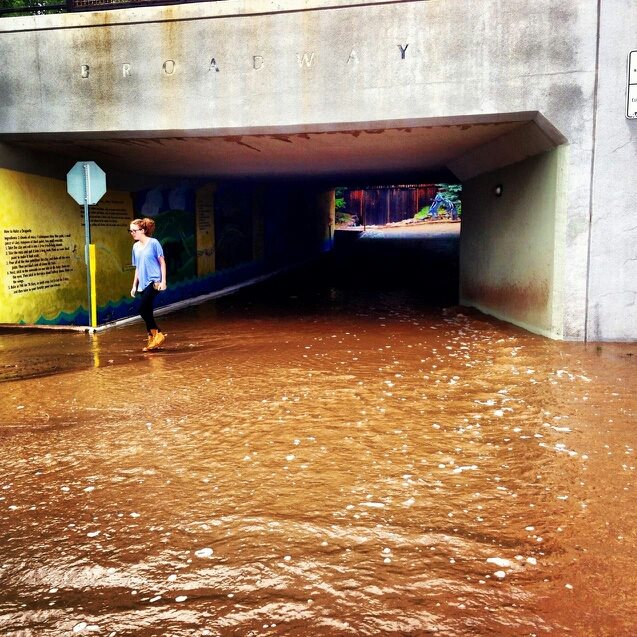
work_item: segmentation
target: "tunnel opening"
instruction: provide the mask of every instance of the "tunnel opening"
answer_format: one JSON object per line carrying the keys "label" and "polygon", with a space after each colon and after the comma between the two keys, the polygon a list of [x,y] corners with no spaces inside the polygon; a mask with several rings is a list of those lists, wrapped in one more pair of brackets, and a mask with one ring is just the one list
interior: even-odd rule
{"label": "tunnel opening", "polygon": [[[494,115],[348,123],[218,131],[142,132],[113,135],[105,133],[15,136],[0,145],[0,157],[7,172],[2,176],[10,191],[30,194],[11,221],[13,229],[45,233],[34,201],[56,198],[55,232],[67,232],[71,260],[82,245],[72,207],[60,182],[73,162],[89,157],[102,166],[108,176],[109,200],[97,210],[99,222],[95,235],[103,268],[96,288],[101,323],[133,315],[129,300],[111,293],[129,286],[130,240],[120,229],[132,216],[156,215],[159,228],[173,228],[165,237],[173,284],[164,298],[167,307],[255,281],[318,257],[318,271],[343,288],[389,290],[400,287],[437,306],[466,305],[541,333],[559,334],[561,257],[564,231],[563,137],[537,111]],[[81,259],[77,259],[72,288],[78,305],[59,308],[56,316],[43,315],[35,300],[28,319],[8,314],[5,322],[72,321],[81,324],[84,299]],[[441,184],[463,190],[458,219],[442,204],[437,219],[428,219],[436,193],[421,188]],[[396,198],[412,202],[396,216],[384,203],[392,189]],[[374,194],[377,206],[363,212],[362,197]],[[419,232],[416,225],[430,223],[437,231]],[[338,207],[346,189],[348,210]]]}
{"label": "tunnel opening", "polygon": [[459,252],[462,206],[461,194],[462,186],[457,183],[394,183],[384,184],[340,186],[335,189],[335,227],[331,274],[333,280],[340,286],[351,290],[357,288],[386,292],[392,290],[415,294],[425,303],[437,306],[457,305],[459,288]]}

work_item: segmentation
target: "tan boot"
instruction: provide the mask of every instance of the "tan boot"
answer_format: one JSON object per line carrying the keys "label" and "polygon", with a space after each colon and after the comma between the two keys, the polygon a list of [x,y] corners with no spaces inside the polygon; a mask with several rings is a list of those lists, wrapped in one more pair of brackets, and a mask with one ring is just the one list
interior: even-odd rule
{"label": "tan boot", "polygon": [[156,349],[160,347],[165,340],[166,336],[161,332],[157,331],[154,335],[150,343],[146,349],[147,351]]}
{"label": "tan boot", "polygon": [[149,332],[148,337],[147,343],[146,345],[143,349],[144,352],[153,349],[152,344],[158,332],[156,329],[153,329]]}

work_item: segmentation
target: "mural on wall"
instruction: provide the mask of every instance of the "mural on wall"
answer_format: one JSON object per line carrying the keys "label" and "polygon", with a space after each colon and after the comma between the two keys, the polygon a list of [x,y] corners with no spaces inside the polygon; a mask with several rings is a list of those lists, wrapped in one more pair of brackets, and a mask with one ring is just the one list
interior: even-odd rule
{"label": "mural on wall", "polygon": [[159,297],[158,304],[163,305],[174,301],[217,290],[227,285],[233,285],[264,270],[263,257],[264,230],[263,207],[258,186],[232,183],[219,184],[194,180],[185,180],[174,186],[164,186],[135,193],[135,216],[153,218],[156,223],[155,237],[162,243],[167,265],[168,291]]}
{"label": "mural on wall", "polygon": [[[88,321],[84,242],[83,211],[66,192],[66,182],[7,170],[0,168],[0,218],[2,230],[0,240],[0,323],[23,324],[63,324],[86,325]],[[128,194],[109,192],[91,214],[91,224],[95,229],[92,241],[96,244],[98,265],[96,280],[98,303],[107,301],[100,291],[121,293],[124,279],[128,281],[129,275],[124,276],[124,264],[130,261],[124,246],[131,240],[123,236],[121,221],[133,212]]]}
{"label": "mural on wall", "polygon": [[[200,187],[198,181],[184,180],[176,185],[168,186],[164,185],[138,192],[134,195],[135,205],[134,217],[150,217],[156,222],[155,236],[162,245],[166,261],[168,285],[167,290],[159,295],[156,302],[157,306],[163,306],[211,292],[218,288],[218,282],[215,277],[214,256],[214,220],[213,216],[214,186],[208,183]],[[198,254],[200,250],[206,255],[205,266]]]}
{"label": "mural on wall", "polygon": [[[133,304],[129,292],[133,274],[133,268],[131,264],[131,239],[128,230],[133,214],[132,199],[129,193],[115,192],[108,191],[96,205],[90,207],[91,240],[96,245],[96,291],[98,311],[98,323],[107,322],[134,313]],[[82,232],[84,232],[84,220],[82,207],[78,206],[80,212]]]}
{"label": "mural on wall", "polygon": [[215,255],[214,199],[216,189],[216,185],[210,184],[196,191],[196,222],[197,276],[201,277],[214,273],[216,268]]}
{"label": "mural on wall", "polygon": [[255,192],[251,189],[228,185],[219,187],[215,197],[214,208],[214,221],[216,241],[216,267],[221,270],[231,268],[252,261],[253,257],[253,215]]}
{"label": "mural on wall", "polygon": [[[163,186],[135,193],[108,191],[98,204],[90,208],[91,235],[96,254],[97,325],[138,314],[138,303],[129,294],[133,273],[131,261],[132,241],[128,229],[131,220],[137,217],[152,217],[156,224],[156,238],[162,243],[168,269],[168,289],[158,297],[158,307],[228,288],[305,259],[324,250],[324,235],[329,232],[329,201],[320,193],[301,189],[293,196],[282,185],[274,188],[256,184],[234,183],[216,184],[191,179],[172,186]],[[29,324],[88,325],[84,220],[83,208],[66,193],[66,181],[0,169],[0,324]]]}
{"label": "mural on wall", "polygon": [[169,285],[192,279],[197,275],[195,212],[195,190],[186,184],[182,184],[172,188],[160,187],[137,193],[135,197],[136,201],[136,216],[152,218],[156,222],[155,237],[162,244],[167,266],[167,273]]}
{"label": "mural on wall", "polygon": [[[184,180],[176,185],[159,187],[135,193],[135,217],[149,217],[154,219],[156,224],[155,236],[162,244],[167,265],[168,289],[158,297],[157,305],[161,306],[216,291],[249,279],[264,272],[266,265],[256,255],[263,255],[263,249],[256,250],[253,244],[255,217],[258,207],[253,188],[226,184],[222,185],[198,180]],[[263,232],[258,235],[263,240]]]}

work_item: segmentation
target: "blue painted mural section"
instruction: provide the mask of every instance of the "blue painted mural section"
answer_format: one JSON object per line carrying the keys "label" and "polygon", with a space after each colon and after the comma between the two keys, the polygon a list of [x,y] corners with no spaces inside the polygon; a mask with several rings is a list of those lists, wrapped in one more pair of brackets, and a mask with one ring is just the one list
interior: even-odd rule
{"label": "blue painted mural section", "polygon": [[[214,193],[214,228],[216,271],[202,276],[197,275],[197,191],[211,182],[202,180],[184,180],[173,186],[159,187],[135,193],[133,197],[135,218],[151,217],[156,223],[155,236],[163,246],[167,267],[168,289],[160,294],[156,303],[157,308],[223,290],[317,255],[331,247],[331,238],[324,219],[324,193],[317,200],[312,190],[301,186],[235,183],[220,183]],[[137,315],[137,300],[123,295],[119,300],[98,308],[98,323],[102,324]],[[76,317],[57,317],[54,323],[61,324],[68,318],[69,323],[78,324],[87,313],[80,309]]]}

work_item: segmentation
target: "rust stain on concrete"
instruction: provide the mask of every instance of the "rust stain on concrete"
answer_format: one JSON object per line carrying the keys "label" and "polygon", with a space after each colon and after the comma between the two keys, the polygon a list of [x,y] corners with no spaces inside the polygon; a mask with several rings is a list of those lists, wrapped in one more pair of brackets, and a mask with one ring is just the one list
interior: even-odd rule
{"label": "rust stain on concrete", "polygon": [[511,283],[500,285],[489,285],[478,282],[465,284],[463,288],[463,295],[465,299],[501,312],[515,319],[536,322],[538,317],[544,316],[549,306],[550,298],[550,284],[546,281],[535,281],[526,283]]}

